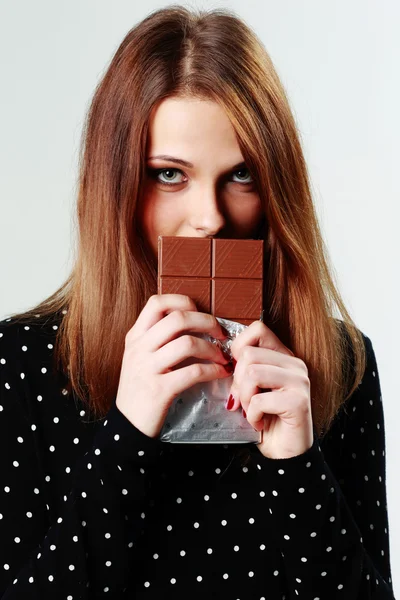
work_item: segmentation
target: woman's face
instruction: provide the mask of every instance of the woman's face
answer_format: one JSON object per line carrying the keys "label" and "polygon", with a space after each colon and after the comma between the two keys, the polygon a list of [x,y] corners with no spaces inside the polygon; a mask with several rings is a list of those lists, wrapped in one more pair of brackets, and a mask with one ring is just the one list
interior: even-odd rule
{"label": "woman's face", "polygon": [[140,214],[140,228],[157,257],[158,235],[202,237],[250,238],[255,237],[263,215],[258,193],[251,175],[246,167],[232,126],[224,111],[216,102],[195,99],[167,98],[160,103],[151,116],[146,161],[146,177]]}

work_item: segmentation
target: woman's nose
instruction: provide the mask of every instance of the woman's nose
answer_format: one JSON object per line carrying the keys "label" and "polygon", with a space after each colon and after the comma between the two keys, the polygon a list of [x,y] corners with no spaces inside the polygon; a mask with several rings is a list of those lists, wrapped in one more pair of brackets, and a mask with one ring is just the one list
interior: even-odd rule
{"label": "woman's nose", "polygon": [[206,232],[206,235],[216,235],[225,225],[226,221],[221,209],[216,192],[213,190],[196,195],[190,205],[190,215],[189,219],[192,229],[199,230]]}

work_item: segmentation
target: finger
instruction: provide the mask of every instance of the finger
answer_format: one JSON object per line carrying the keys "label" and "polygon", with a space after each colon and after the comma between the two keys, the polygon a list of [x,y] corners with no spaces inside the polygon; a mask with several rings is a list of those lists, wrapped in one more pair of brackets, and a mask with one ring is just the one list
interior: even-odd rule
{"label": "finger", "polygon": [[231,376],[222,365],[215,363],[195,363],[188,366],[170,372],[163,375],[165,379],[165,384],[168,388],[173,390],[173,394],[176,396],[193,385],[200,382],[211,381],[217,379],[225,378]]}
{"label": "finger", "polygon": [[265,324],[260,321],[254,321],[234,339],[231,345],[231,350],[232,354],[236,360],[239,360],[242,349],[246,346],[253,346],[267,348],[290,356],[294,356],[293,352],[283,344],[275,334]]}
{"label": "finger", "polygon": [[185,359],[191,357],[208,360],[225,365],[230,362],[230,358],[224,355],[221,349],[215,344],[206,340],[189,335],[184,335],[166,344],[154,353],[154,359],[157,372],[161,373],[165,372],[170,368],[177,365]]}
{"label": "finger", "polygon": [[193,311],[197,310],[195,303],[189,296],[180,294],[158,294],[150,297],[148,301],[139,315],[134,325],[134,337],[138,337],[142,335],[167,314],[174,310]]}
{"label": "finger", "polygon": [[[297,388],[306,390],[305,376],[299,372],[291,371],[287,369],[272,365],[258,364],[251,364],[248,367],[241,382],[241,384],[237,391],[241,405],[247,413],[250,400],[254,394],[258,393],[261,389],[270,388],[272,391],[282,389],[293,389]],[[308,385],[309,381],[307,377]]]}
{"label": "finger", "polygon": [[144,342],[146,350],[154,352],[183,333],[188,332],[193,332],[209,334],[212,337],[219,339],[225,339],[226,335],[222,332],[221,326],[216,317],[207,313],[193,311],[175,310],[153,325],[146,335],[146,338]]}
{"label": "finger", "polygon": [[296,369],[302,372],[304,371],[303,362],[298,358],[283,354],[274,350],[252,346],[245,346],[242,350],[234,371],[234,377],[231,392],[235,400],[231,410],[235,410],[240,406],[239,395],[239,391],[243,378],[247,372],[250,364],[268,364],[277,366],[288,369]]}
{"label": "finger", "polygon": [[264,392],[253,395],[247,408],[246,417],[249,423],[258,431],[264,427],[264,419],[265,415],[276,415],[283,419],[291,419],[299,417],[299,409],[300,403],[296,399],[291,389],[280,390],[268,392]]}

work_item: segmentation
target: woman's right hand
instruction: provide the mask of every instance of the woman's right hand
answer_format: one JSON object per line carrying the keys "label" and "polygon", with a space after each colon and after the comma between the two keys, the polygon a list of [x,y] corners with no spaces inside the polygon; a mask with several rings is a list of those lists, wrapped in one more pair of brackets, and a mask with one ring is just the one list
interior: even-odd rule
{"label": "woman's right hand", "polygon": [[[187,296],[179,294],[162,294],[151,296],[138,317],[134,325],[128,332],[125,338],[125,346],[116,401],[116,405],[132,424],[149,437],[157,437],[162,429],[169,408],[176,396],[196,383],[214,380],[231,375],[231,371],[223,368],[229,361],[223,354],[218,345],[185,332],[205,333],[220,340],[227,338],[215,316],[197,311],[195,303]],[[191,357],[213,361],[209,363],[194,362],[176,369],[173,367]]]}

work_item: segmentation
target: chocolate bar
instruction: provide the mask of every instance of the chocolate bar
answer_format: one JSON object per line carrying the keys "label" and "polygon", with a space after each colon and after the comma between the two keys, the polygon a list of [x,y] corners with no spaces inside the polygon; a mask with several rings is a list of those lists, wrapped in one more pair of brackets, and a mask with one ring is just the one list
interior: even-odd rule
{"label": "chocolate bar", "polygon": [[198,310],[219,317],[248,325],[255,320],[259,320],[262,314],[263,302],[263,240],[241,239],[216,239],[174,236],[158,236],[158,294],[174,293],[185,294],[192,298]]}

